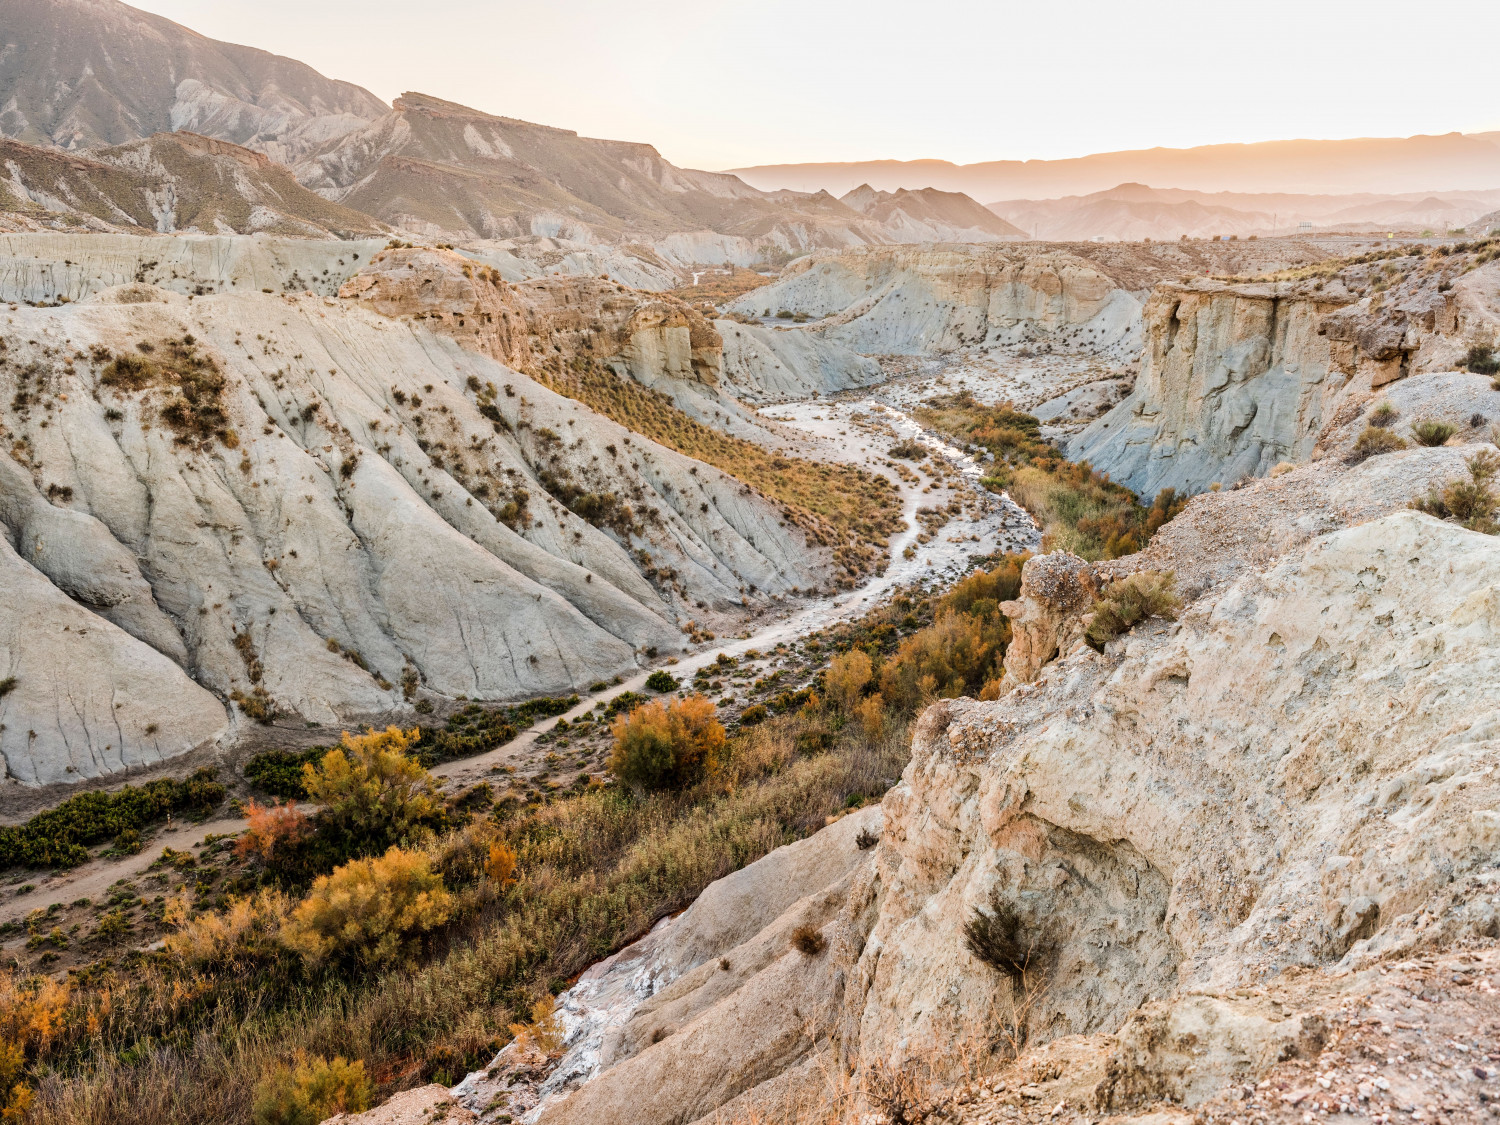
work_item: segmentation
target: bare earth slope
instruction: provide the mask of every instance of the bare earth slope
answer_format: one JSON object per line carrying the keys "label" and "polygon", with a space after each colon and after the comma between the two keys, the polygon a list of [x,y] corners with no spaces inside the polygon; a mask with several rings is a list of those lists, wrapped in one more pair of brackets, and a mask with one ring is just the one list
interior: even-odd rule
{"label": "bare earth slope", "polygon": [[297,183],[289,170],[260,153],[226,142],[186,132],[156,134],[144,140],[90,152],[88,158],[0,140],[0,164],[7,176],[0,180],[0,226],[28,230],[81,228],[98,231],[161,232],[191,230],[206,234],[267,233],[297,237],[346,238],[377,234],[384,226],[360,213],[320,197]]}
{"label": "bare earth slope", "polygon": [[[824,581],[829,560],[804,545],[779,508],[726,475],[653,443],[442,337],[333,299],[248,293],[190,298],[133,283],[58,309],[16,309],[1,326],[0,423],[13,470],[0,479],[5,534],[21,557],[60,589],[79,591],[121,630],[165,656],[163,688],[183,671],[222,699],[236,694],[251,712],[270,708],[324,723],[401,710],[417,689],[493,700],[567,691],[635,665],[637,650],[678,643],[678,619]],[[4,749],[12,776],[45,783],[113,769],[98,747],[124,736],[85,717],[82,739],[58,693],[75,690],[45,674],[59,652],[32,639],[0,654],[0,664],[24,689],[4,696]],[[163,746],[186,749],[190,733],[170,715],[154,716]],[[100,620],[87,643],[125,643]],[[45,603],[22,602],[23,621]]]}

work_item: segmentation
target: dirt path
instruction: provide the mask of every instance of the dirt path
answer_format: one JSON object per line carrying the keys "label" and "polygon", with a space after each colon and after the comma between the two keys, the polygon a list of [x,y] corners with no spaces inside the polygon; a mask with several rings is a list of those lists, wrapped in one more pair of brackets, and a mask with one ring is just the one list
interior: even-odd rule
{"label": "dirt path", "polygon": [[[924,581],[943,581],[962,573],[972,555],[1034,546],[1037,531],[1029,516],[1006,497],[985,495],[985,510],[975,517],[957,517],[927,544],[918,543],[917,507],[946,504],[956,489],[901,482],[899,486],[907,529],[891,540],[891,565],[856,589],[791,609],[764,612],[761,624],[749,636],[717,642],[696,653],[680,656],[670,672],[684,680],[722,654],[740,656],[750,649],[768,650],[867,611],[894,588]],[[924,431],[904,413],[872,398],[791,403],[761,411],[767,417],[797,430],[829,458],[883,472],[891,440],[851,422],[853,414],[875,415],[902,439],[916,438],[957,470],[974,489],[983,470],[972,458]],[[238,834],[247,826],[244,818],[225,816],[196,825],[181,821],[152,830],[141,853],[121,858],[98,858],[67,872],[27,874],[35,889],[22,895],[0,890],[0,922],[23,919],[31,910],[88,898],[97,902],[121,879],[131,879],[145,872],[167,846],[183,851],[200,846],[208,835]],[[573,721],[626,691],[642,692],[650,670],[643,670],[559,716],[545,719],[507,743],[478,756],[442,763],[431,771],[450,792],[489,778],[506,766],[521,767],[535,760],[537,738],[555,727],[560,717]],[[916,548],[912,558],[902,557],[908,545]]]}

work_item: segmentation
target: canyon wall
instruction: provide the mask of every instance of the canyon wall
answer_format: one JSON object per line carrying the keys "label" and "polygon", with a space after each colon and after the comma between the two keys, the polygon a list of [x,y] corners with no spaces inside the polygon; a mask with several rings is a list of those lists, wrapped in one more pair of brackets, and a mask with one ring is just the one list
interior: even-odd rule
{"label": "canyon wall", "polygon": [[[1452,274],[1423,268],[1393,276],[1389,289],[1375,262],[1325,278],[1280,282],[1165,282],[1155,287],[1142,312],[1145,344],[1133,393],[1065,445],[1068,458],[1088,462],[1146,498],[1167,487],[1188,493],[1265,474],[1279,462],[1301,462],[1319,453],[1322,436],[1347,401],[1352,407],[1375,395],[1390,396],[1393,384],[1414,374],[1454,369],[1472,344],[1494,344],[1500,335],[1500,267],[1458,260]],[[1433,413],[1466,428],[1470,413],[1457,403]]]}
{"label": "canyon wall", "polygon": [[[1021,593],[1042,659],[998,702],[937,701],[918,722],[910,764],[883,802],[882,824],[843,821],[712,886],[692,910],[598,967],[560,999],[565,1054],[546,1081],[522,1080],[540,1064],[513,1045],[457,1089],[475,1111],[491,1105],[541,1124],[774,1119],[840,1104],[880,1073],[910,1063],[945,1079],[1016,1056],[1022,1074],[1046,1068],[1051,1043],[1091,1055],[1073,1091],[1100,1113],[1170,1096],[1193,1106],[1281,1060],[1320,1050],[1321,1016],[1256,999],[1267,984],[1311,967],[1347,971],[1500,931],[1485,872],[1500,845],[1500,787],[1489,764],[1500,745],[1500,542],[1403,508],[1408,495],[1463,474],[1464,449],[1412,449],[1350,468],[1331,460],[1231,493],[1199,497],[1144,556],[1104,565],[1095,579],[1191,556],[1182,576],[1190,604],[1177,623],[1153,619],[1098,652],[1079,641],[1087,601],[1070,597],[1084,564],[1058,554],[1029,561]],[[969,926],[988,917],[1010,932],[1024,970],[978,957]],[[789,942],[794,925],[818,930],[822,945]]]}
{"label": "canyon wall", "polygon": [[806,330],[862,354],[925,354],[1039,339],[1059,330],[1079,328],[1078,346],[1125,356],[1138,346],[1138,301],[1102,270],[1068,252],[957,245],[881,249],[827,256],[812,256],[792,264],[774,284],[748,293],[730,305],[731,310],[754,316],[786,310],[820,320]]}

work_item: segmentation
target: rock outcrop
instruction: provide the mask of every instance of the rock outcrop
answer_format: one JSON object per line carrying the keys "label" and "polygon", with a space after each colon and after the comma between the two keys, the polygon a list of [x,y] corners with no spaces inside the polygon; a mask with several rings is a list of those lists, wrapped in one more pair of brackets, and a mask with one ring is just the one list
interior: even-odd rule
{"label": "rock outcrop", "polygon": [[596,360],[621,376],[663,393],[696,418],[717,410],[742,416],[735,395],[758,401],[838,391],[879,381],[884,376],[876,363],[829,342],[772,328],[709,320],[691,306],[667,294],[643,292],[600,277],[546,277],[507,284],[495,268],[480,266],[454,251],[421,248],[398,248],[381,251],[341,287],[340,294],[387,316],[415,320],[513,368],[535,375],[565,370],[578,360]]}
{"label": "rock outcrop", "polygon": [[[886,799],[885,845],[866,887],[851,892],[851,917],[874,902],[877,914],[846,991],[845,1057],[857,1066],[911,1056],[926,1045],[984,1042],[1018,1021],[1039,1037],[1116,1029],[1146,997],[1257,984],[1294,965],[1361,965],[1387,953],[1493,931],[1499,921],[1465,876],[1491,862],[1493,809],[1500,793],[1488,770],[1500,712],[1492,671],[1500,652],[1494,604],[1500,585],[1500,543],[1415,513],[1403,513],[1323,537],[1304,552],[1195,606],[1179,626],[1158,626],[1100,654],[1084,648],[995,704],[939,703],[923,717],[903,783]],[[963,941],[964,920],[998,908],[1015,912],[1037,943],[1036,975],[1020,984],[976,958]]]}
{"label": "rock outcrop", "polygon": [[[1316,281],[1241,283],[1205,281],[1160,284],[1144,307],[1145,348],[1133,393],[1067,443],[1069,459],[1087,461],[1144,497],[1168,487],[1187,493],[1264,474],[1280,462],[1304,462],[1320,449],[1327,427],[1341,423],[1341,414],[1414,374],[1453,369],[1472,345],[1500,341],[1500,268],[1460,253],[1434,269],[1419,266],[1415,257],[1396,263],[1361,263]],[[1365,295],[1373,287],[1382,299]]]}
{"label": "rock outcrop", "polygon": [[[847,816],[809,838],[781,848],[710,886],[684,914],[660,924],[650,935],[593,968],[559,1000],[558,1016],[566,1038],[566,1051],[539,1086],[527,1079],[533,1063],[519,1044],[507,1046],[487,1069],[470,1075],[455,1091],[469,1108],[558,1125],[711,1120],[718,1107],[754,1101],[756,1087],[770,1080],[781,1099],[820,1082],[811,1062],[835,1025],[843,977],[835,955],[840,914],[847,908],[849,889],[870,865],[882,815],[874,806]],[[802,953],[790,941],[798,928],[818,933],[826,948]]]}
{"label": "rock outcrop", "polygon": [[[575,988],[558,1094],[515,1106],[529,1122],[752,1120],[832,1101],[909,1062],[941,1082],[1014,1057],[1024,1100],[1043,1082],[1085,1113],[1121,1112],[1169,1098],[1193,1107],[1292,1059],[1317,1057],[1330,1028],[1310,993],[1298,999],[1289,969],[1361,970],[1384,959],[1500,933],[1500,915],[1490,896],[1500,790],[1490,763],[1500,744],[1500,540],[1399,508],[1413,482],[1460,469],[1460,450],[1410,450],[1339,472],[1316,464],[1238,492],[1195,499],[1178,547],[1206,548],[1210,524],[1232,531],[1258,496],[1259,516],[1295,513],[1311,488],[1332,526],[1302,529],[1267,558],[1249,549],[1234,573],[1217,573],[1210,558],[1184,582],[1192,601],[1179,623],[1149,622],[1100,651],[1043,640],[1076,626],[1087,567],[1064,556],[1032,560],[1020,599],[1052,615],[1037,622],[1033,676],[996,702],[939,701],[921,717],[903,780],[884,798],[882,840],[837,881],[838,918],[819,914],[831,962],[821,967],[783,943],[794,910],[730,953],[729,944],[764,923],[758,914],[722,940],[694,940],[693,969],[673,980],[653,978],[671,941],[732,907],[758,867],[777,867],[777,908],[799,892],[830,898],[828,872],[799,876],[777,853],[707,891],[697,906]],[[988,917],[998,926],[997,961],[981,959],[965,928]],[[604,1034],[594,1012],[611,988],[629,1017]],[[842,823],[794,847],[834,855]],[[1106,563],[1090,581],[1163,558]],[[483,1074],[464,1084],[470,1105],[482,1102]],[[1006,939],[1020,961],[1003,961]]]}
{"label": "rock outcrop", "polygon": [[1292,283],[1230,285],[1208,281],[1160,284],[1142,310],[1146,344],[1135,388],[1129,396],[1068,444],[1070,459],[1086,460],[1142,496],[1150,496],[1165,487],[1198,492],[1211,481],[1230,483],[1247,476],[1262,476],[1280,461],[1301,461],[1310,456],[1325,422],[1331,419],[1354,375],[1353,366],[1321,328],[1325,316],[1348,305],[1348,298],[1324,296]]}
{"label": "rock outcrop", "polygon": [[1105,273],[1066,251],[952,245],[935,247],[891,248],[809,257],[789,265],[775,283],[740,297],[729,308],[753,316],[785,310],[820,320],[806,330],[862,354],[923,354],[1036,340],[1064,329],[1077,330],[1077,345],[1124,358],[1138,347],[1139,302]]}

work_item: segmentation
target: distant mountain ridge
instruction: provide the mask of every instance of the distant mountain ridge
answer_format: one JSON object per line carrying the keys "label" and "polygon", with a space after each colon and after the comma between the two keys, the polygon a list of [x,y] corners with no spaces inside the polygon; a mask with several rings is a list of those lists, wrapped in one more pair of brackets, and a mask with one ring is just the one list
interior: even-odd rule
{"label": "distant mountain ridge", "polygon": [[539,235],[618,241],[668,241],[664,251],[686,261],[736,260],[747,265],[759,248],[798,253],[804,250],[960,238],[982,242],[1020,234],[973,199],[946,193],[910,193],[871,201],[866,211],[824,193],[763,192],[728,174],[678,168],[649,144],[581,137],[577,132],[491,114],[421,93],[409,92],[397,98],[390,113],[307,154],[294,165],[300,181],[322,195],[396,226],[428,235],[491,239]]}
{"label": "distant mountain ridge", "polygon": [[988,205],[988,209],[1026,231],[1025,236],[1057,241],[1166,239],[1306,233],[1308,229],[1328,232],[1381,229],[1441,232],[1483,222],[1478,218],[1500,205],[1500,190],[1442,193],[1320,195],[1213,193],[1157,188],[1128,182],[1105,191],[1056,199],[999,201]]}
{"label": "distant mountain ridge", "polygon": [[77,154],[0,139],[0,230],[74,229],[131,233],[193,231],[209,234],[266,233],[297,237],[346,238],[377,235],[386,228],[366,215],[324,199],[300,185],[289,169],[260,153],[223,141],[185,132],[157,134],[143,140]]}
{"label": "distant mountain ridge", "polygon": [[1163,184],[1202,191],[1273,192],[1312,194],[1363,192],[1392,193],[1477,190],[1500,187],[1500,133],[1453,133],[1402,138],[1363,138],[1343,140],[1293,140],[1123,151],[1052,160],[1004,160],[962,165],[935,159],[763,165],[730,170],[758,188],[843,193],[865,182],[879,190],[926,187],[965,193],[979,200],[1058,197],[1089,194],[1128,182]]}
{"label": "distant mountain ridge", "polygon": [[327,78],[304,63],[250,47],[214,41],[163,18],[112,0],[0,0],[0,133],[22,142],[73,150],[126,143],[158,133],[186,129],[258,149],[284,162],[389,111],[381,100],[355,84]]}

